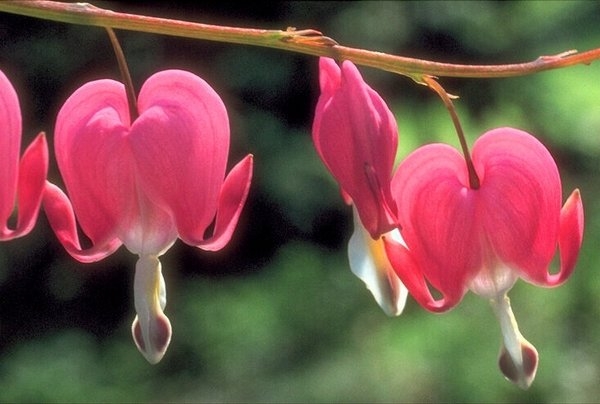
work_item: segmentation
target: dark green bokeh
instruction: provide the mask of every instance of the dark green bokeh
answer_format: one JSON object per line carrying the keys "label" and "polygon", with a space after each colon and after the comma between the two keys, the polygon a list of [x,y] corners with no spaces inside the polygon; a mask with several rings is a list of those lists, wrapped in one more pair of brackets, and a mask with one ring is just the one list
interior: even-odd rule
{"label": "dark green bokeh", "polygon": [[[362,283],[349,272],[345,248],[352,229],[350,211],[312,148],[310,132],[318,91],[317,58],[282,51],[130,32],[118,32],[137,86],[158,69],[183,68],[200,75],[218,91],[229,109],[232,131],[231,166],[249,152],[255,155],[255,175],[248,204],[232,242],[221,252],[209,253],[178,243],[162,258],[168,293],[167,313],[174,327],[173,341],[163,361],[151,367],[132,344],[129,328],[134,315],[132,289],[135,258],[123,248],[101,263],[81,264],[69,257],[54,238],[42,213],[32,235],[0,245],[0,401],[70,401],[229,402],[233,401],[304,402],[440,402],[595,402],[600,396],[600,283],[596,278],[600,224],[598,175],[600,151],[600,65],[582,66],[512,79],[442,79],[446,90],[461,97],[455,102],[470,140],[494,126],[514,126],[533,133],[549,147],[561,170],[565,197],[577,186],[582,192],[586,213],[586,234],[578,268],[564,287],[544,290],[519,281],[510,293],[522,333],[539,349],[540,364],[536,381],[526,393],[503,379],[495,364],[501,338],[493,313],[485,301],[469,293],[458,307],[443,315],[430,314],[410,298],[403,316],[386,318]],[[345,45],[429,59],[465,63],[504,63],[524,61],[574,48],[585,50],[600,46],[600,2],[293,2],[204,4],[100,2],[94,4],[114,10],[236,26],[284,29],[289,26],[317,29]],[[109,42],[103,30],[0,14],[0,67],[17,87],[23,111],[25,146],[43,129],[51,145],[55,114],[68,95],[88,79],[120,78]],[[362,74],[395,111],[401,134],[399,159],[423,143],[442,141],[458,146],[448,114],[432,92],[401,76],[361,67]],[[61,183],[53,161],[49,179]]]}

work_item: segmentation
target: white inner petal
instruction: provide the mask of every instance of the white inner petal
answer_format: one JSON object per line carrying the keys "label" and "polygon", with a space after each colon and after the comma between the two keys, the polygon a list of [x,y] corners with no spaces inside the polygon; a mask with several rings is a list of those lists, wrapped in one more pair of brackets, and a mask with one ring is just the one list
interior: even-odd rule
{"label": "white inner petal", "polygon": [[479,296],[488,299],[492,299],[505,294],[513,287],[518,278],[518,271],[501,262],[497,261],[494,264],[482,267],[478,273],[471,279],[468,285],[469,289]]}
{"label": "white inner petal", "polygon": [[[382,239],[376,240],[372,239],[361,223],[355,208],[353,206],[354,218],[354,231],[349,241],[348,248],[348,256],[351,270],[357,277],[363,281],[371,292],[376,301],[386,314],[390,316],[396,316],[402,313],[409,293],[395,273],[386,256]],[[399,231],[396,229],[385,235],[395,241],[404,244]]]}

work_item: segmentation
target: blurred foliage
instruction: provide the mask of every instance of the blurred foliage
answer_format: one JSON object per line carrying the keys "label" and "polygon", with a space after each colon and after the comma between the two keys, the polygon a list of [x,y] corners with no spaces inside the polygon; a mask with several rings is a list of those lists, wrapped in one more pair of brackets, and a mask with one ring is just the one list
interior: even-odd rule
{"label": "blurred foliage", "polygon": [[[185,68],[203,77],[221,94],[229,110],[232,130],[231,166],[247,153],[255,154],[255,175],[250,198],[233,240],[222,252],[206,253],[179,242],[162,258],[169,296],[166,311],[174,326],[174,340],[161,364],[149,366],[132,343],[129,329],[133,316],[132,280],[135,258],[123,248],[104,261],[88,265],[75,262],[60,248],[42,214],[32,235],[0,245],[0,401],[5,402],[466,402],[593,402],[600,398],[600,283],[595,274],[600,255],[600,189],[597,184],[600,153],[600,65],[580,66],[512,79],[441,79],[448,92],[461,96],[455,103],[470,140],[494,126],[515,126],[536,134],[553,153],[562,175],[565,197],[576,186],[582,191],[586,212],[586,234],[578,268],[566,285],[549,291],[519,281],[510,294],[522,332],[540,352],[540,366],[535,384],[525,393],[504,380],[495,365],[501,337],[493,313],[484,301],[470,293],[452,312],[437,316],[423,310],[410,297],[404,315],[390,319],[381,312],[362,283],[349,272],[345,248],[351,232],[351,213],[312,148],[310,130],[318,92],[317,59],[282,51],[130,32],[118,32],[137,86],[156,71],[168,68]],[[317,29],[345,45],[434,60],[467,63],[504,63],[526,61],[574,48],[585,50],[600,46],[600,3],[587,1],[467,2],[323,2],[95,2],[99,6],[121,11],[227,25],[283,29],[288,26]],[[102,30],[4,14],[0,16],[0,67],[18,88],[23,112],[25,146],[43,129],[51,142],[55,115],[67,96],[85,81],[103,77],[119,78],[109,41]],[[363,67],[360,71],[395,111],[401,133],[399,160],[423,143],[442,141],[458,146],[448,114],[433,92],[402,77]],[[49,178],[61,183],[54,162]]]}

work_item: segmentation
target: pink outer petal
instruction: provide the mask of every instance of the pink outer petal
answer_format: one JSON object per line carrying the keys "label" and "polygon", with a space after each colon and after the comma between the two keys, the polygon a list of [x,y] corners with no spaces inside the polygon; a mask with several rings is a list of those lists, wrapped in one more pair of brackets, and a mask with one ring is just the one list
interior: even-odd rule
{"label": "pink outer petal", "polygon": [[575,190],[570,196],[561,210],[559,237],[558,242],[560,254],[560,270],[557,274],[551,275],[546,273],[547,277],[543,283],[546,286],[556,286],[561,284],[570,276],[574,269],[583,240],[584,222],[584,217],[583,206],[579,190]]}
{"label": "pink outer petal", "polygon": [[[562,188],[557,166],[549,152],[536,138],[525,132],[510,128],[500,128],[486,133],[477,141],[473,150],[473,161],[484,174],[486,187],[482,186],[482,205],[486,206],[486,214],[481,215],[485,232],[498,259],[516,270],[523,279],[541,286],[555,286],[565,281],[573,271],[583,238],[583,208],[579,192],[575,191],[561,210]],[[552,275],[547,272],[558,244],[561,257],[560,272]]]}
{"label": "pink outer petal", "polygon": [[341,72],[340,68],[334,60],[330,58],[321,57],[319,60],[319,78],[320,90],[324,97],[324,100],[333,96],[335,92],[340,86]]}
{"label": "pink outer petal", "polygon": [[[397,199],[402,235],[409,249],[390,248],[389,243],[385,244],[390,251],[390,260],[401,279],[415,298],[421,297],[419,301],[427,309],[435,311],[443,311],[458,303],[466,291],[466,282],[479,268],[481,261],[481,253],[477,247],[479,241],[474,221],[476,206],[473,193],[467,189],[468,182],[465,162],[461,155],[452,147],[441,144],[433,144],[419,148],[407,157],[399,167],[392,183],[392,191]],[[437,304],[432,301],[425,280],[443,295],[443,301]]]}
{"label": "pink outer petal", "polygon": [[449,310],[460,302],[464,293],[458,290],[453,294],[445,294],[439,299],[434,298],[424,277],[423,271],[418,264],[409,250],[403,245],[383,236],[386,254],[396,273],[404,285],[419,304],[428,310],[434,312],[443,312]]}
{"label": "pink outer petal", "polygon": [[313,128],[313,140],[318,153],[326,166],[338,182],[345,193],[350,196],[359,213],[361,220],[373,238],[377,238],[383,233],[391,230],[396,227],[395,208],[389,189],[393,166],[397,149],[398,135],[395,118],[381,97],[365,83],[358,70],[351,62],[345,60],[340,70],[330,58],[320,58],[320,82],[322,93],[317,103]]}
{"label": "pink outer petal", "polygon": [[19,170],[17,195],[18,215],[17,225],[14,231],[9,230],[3,225],[4,228],[0,231],[0,240],[8,238],[15,238],[28,234],[34,226],[37,219],[41,203],[48,167],[48,149],[45,134],[40,133],[26,150],[20,163]]}
{"label": "pink outer petal", "polygon": [[231,238],[240,216],[248,194],[251,182],[253,163],[253,155],[248,155],[231,170],[224,183],[220,193],[219,201],[214,232],[212,236],[206,239],[203,230],[192,227],[189,222],[183,222],[179,224],[178,229],[180,238],[188,244],[196,246],[205,250],[214,251],[222,249],[228,243]]}
{"label": "pink outer petal", "polygon": [[124,138],[127,134],[129,123],[129,112],[124,88],[122,84],[112,80],[98,80],[86,84],[74,92],[65,103],[58,114],[55,134],[55,148],[57,161],[76,215],[81,228],[94,244],[102,244],[118,236],[119,227],[129,227],[136,219],[137,205],[136,201],[135,170],[133,159]]}
{"label": "pink outer petal", "polygon": [[76,259],[82,262],[93,262],[98,261],[113,253],[122,244],[117,238],[98,240],[90,249],[82,249],[78,236],[75,216],[70,201],[60,189],[50,182],[46,182],[45,190],[43,200],[43,207],[49,222],[58,239],[68,253]]}
{"label": "pink outer petal", "polygon": [[479,209],[478,218],[483,227],[480,231],[488,237],[489,246],[500,261],[517,270],[521,276],[536,278],[536,274],[545,273],[555,253],[559,228],[559,219],[562,194],[560,179],[556,165],[547,149],[534,137],[525,132],[510,128],[500,128],[488,132],[481,136],[473,147],[473,160],[481,181],[481,187],[477,192]]}
{"label": "pink outer petal", "polygon": [[166,70],[151,76],[143,85],[138,100],[140,115],[133,125],[128,139],[135,159],[139,181],[145,194],[156,204],[172,214],[178,228],[190,229],[203,234],[213,221],[216,212],[220,190],[224,180],[229,150],[229,126],[227,113],[224,104],[216,92],[204,81],[191,73],[177,70]]}
{"label": "pink outer petal", "polygon": [[0,70],[0,225],[4,227],[14,208],[17,185],[18,169],[22,127],[20,106],[16,92],[9,80]]}

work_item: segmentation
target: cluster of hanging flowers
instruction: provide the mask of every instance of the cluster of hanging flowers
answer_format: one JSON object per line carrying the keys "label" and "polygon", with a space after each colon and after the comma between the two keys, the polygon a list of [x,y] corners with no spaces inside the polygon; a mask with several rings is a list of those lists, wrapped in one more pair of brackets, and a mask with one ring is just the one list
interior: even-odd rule
{"label": "cluster of hanging flowers", "polygon": [[[341,196],[353,210],[354,232],[348,244],[349,268],[364,282],[386,314],[397,317],[403,311],[409,292],[419,304],[431,312],[444,312],[458,305],[468,289],[491,302],[500,323],[503,340],[499,363],[504,376],[526,389],[536,376],[538,352],[520,333],[506,295],[519,278],[536,285],[550,287],[562,284],[573,272],[583,237],[583,207],[578,189],[563,203],[560,176],[552,156],[539,140],[524,131],[508,127],[489,130],[475,142],[472,155],[462,155],[449,145],[433,144],[420,147],[394,168],[399,138],[396,119],[380,95],[365,83],[357,68],[348,60],[339,65],[333,59],[320,58],[320,92],[311,133],[317,153],[340,186]],[[135,318],[132,325],[133,340],[148,362],[157,363],[164,356],[172,335],[171,324],[165,315],[166,291],[159,258],[178,240],[207,251],[221,250],[231,239],[249,192],[254,160],[249,154],[226,174],[230,137],[227,111],[219,95],[202,78],[183,70],[165,70],[148,77],[133,105],[124,83],[106,79],[85,83],[67,99],[57,115],[54,133],[54,152],[66,191],[47,181],[48,152],[44,133],[38,135],[19,160],[22,121],[17,94],[6,76],[0,71],[0,241],[26,235],[32,228],[42,207],[55,234],[69,255],[82,262],[100,261],[123,245],[138,257],[134,280]],[[560,253],[560,270],[554,273],[548,271],[557,247]],[[18,213],[14,230],[8,224],[16,206]],[[86,237],[88,247],[80,240],[79,228]],[[432,288],[442,297],[434,299]]]}
{"label": "cluster of hanging flowers", "polygon": [[[339,67],[332,59],[322,58],[320,62],[320,94],[313,126],[314,145],[324,163],[339,184],[344,200],[354,208],[355,232],[348,245],[350,267],[372,292],[377,302],[388,315],[396,315],[402,312],[408,291],[420,305],[431,312],[444,312],[456,306],[468,290],[490,301],[499,320],[503,338],[499,366],[506,377],[523,388],[528,388],[536,375],[538,352],[520,333],[512,312],[507,294],[519,277],[535,285],[550,287],[562,284],[574,269],[583,238],[583,207],[579,191],[575,189],[562,207],[562,187],[557,167],[548,150],[533,136],[521,130],[506,127],[489,130],[477,140],[468,159],[448,144],[430,144],[414,150],[392,173],[397,144],[398,130],[392,114],[379,95],[366,84],[353,64],[346,60]],[[550,274],[549,268],[557,247],[560,252],[560,270]],[[472,164],[477,181],[471,181],[467,164]],[[430,288],[437,290],[442,298],[434,299]]]}
{"label": "cluster of hanging flowers", "polygon": [[[17,95],[4,74],[0,74],[0,120],[4,128],[0,138],[0,187],[0,217],[3,223],[1,240],[25,235],[33,226],[41,204],[58,239],[70,255],[82,262],[94,262],[107,257],[123,245],[131,252],[138,255],[134,283],[135,306],[137,314],[132,326],[132,334],[137,347],[150,363],[157,363],[163,357],[171,338],[171,324],[164,314],[166,291],[159,259],[178,238],[190,245],[209,251],[219,250],[228,243],[234,231],[249,191],[252,174],[253,158],[249,154],[226,175],[230,136],[227,112],[221,98],[204,80],[187,71],[169,70],[156,73],[147,80],[141,89],[137,103],[137,116],[132,118],[124,85],[114,80],[99,80],[86,83],[68,98],[58,113],[54,136],[55,154],[67,193],[46,180],[48,153],[44,135],[40,134],[27,150],[19,163],[21,120]],[[7,229],[6,224],[13,208],[16,195],[19,212],[16,230]],[[82,249],[78,233],[78,225],[92,245]]]}

